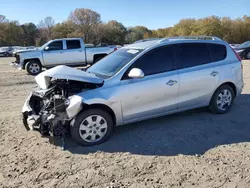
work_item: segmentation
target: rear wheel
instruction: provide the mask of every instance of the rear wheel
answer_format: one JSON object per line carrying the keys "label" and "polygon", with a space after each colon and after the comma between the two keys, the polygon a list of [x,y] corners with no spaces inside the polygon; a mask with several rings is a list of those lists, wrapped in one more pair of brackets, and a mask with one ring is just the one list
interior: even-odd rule
{"label": "rear wheel", "polygon": [[38,61],[33,60],[29,62],[25,65],[25,70],[31,75],[35,75],[39,74],[42,70],[42,67],[40,62]]}
{"label": "rear wheel", "polygon": [[212,98],[210,103],[209,108],[213,113],[219,114],[223,114],[229,111],[229,110],[232,105],[235,95],[233,89],[228,85],[222,85],[216,90]]}
{"label": "rear wheel", "polygon": [[111,115],[105,111],[104,111],[100,109],[97,109],[93,108],[95,109],[90,109],[82,112],[78,114],[73,125],[73,126],[70,127],[70,131],[73,139],[80,144],[86,146],[96,145],[102,143],[108,139],[112,133],[113,129],[113,121]]}

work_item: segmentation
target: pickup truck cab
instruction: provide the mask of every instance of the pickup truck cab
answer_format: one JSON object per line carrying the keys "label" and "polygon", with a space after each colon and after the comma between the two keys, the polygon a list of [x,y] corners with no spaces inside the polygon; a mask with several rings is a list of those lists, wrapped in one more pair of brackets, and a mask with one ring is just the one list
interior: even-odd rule
{"label": "pickup truck cab", "polygon": [[16,54],[16,63],[20,65],[21,68],[26,70],[29,74],[33,75],[37,75],[41,72],[43,67],[48,68],[54,67],[58,65],[77,66],[81,66],[89,64],[92,64],[96,62],[107,55],[116,50],[116,48],[107,47],[85,48],[85,44],[81,38],[66,38],[64,39],[57,39],[49,41],[39,48],[35,50],[24,51]]}

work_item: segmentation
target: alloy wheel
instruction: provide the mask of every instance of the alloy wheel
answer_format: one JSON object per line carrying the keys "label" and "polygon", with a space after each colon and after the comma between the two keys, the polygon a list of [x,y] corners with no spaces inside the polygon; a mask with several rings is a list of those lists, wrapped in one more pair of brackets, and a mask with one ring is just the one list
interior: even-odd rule
{"label": "alloy wheel", "polygon": [[32,63],[29,67],[30,72],[34,74],[36,74],[40,72],[40,66],[36,63]]}
{"label": "alloy wheel", "polygon": [[232,102],[232,93],[227,89],[223,89],[225,90],[222,90],[219,94],[217,98],[217,105],[220,110],[225,111],[229,106],[230,108],[230,106]]}

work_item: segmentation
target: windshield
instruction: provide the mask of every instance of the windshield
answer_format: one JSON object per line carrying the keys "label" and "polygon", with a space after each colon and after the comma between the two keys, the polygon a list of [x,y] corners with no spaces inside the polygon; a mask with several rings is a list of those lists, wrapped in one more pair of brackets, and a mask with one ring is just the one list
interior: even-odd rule
{"label": "windshield", "polygon": [[237,48],[243,48],[250,47],[250,41],[246,41],[248,42],[245,42],[238,46]]}
{"label": "windshield", "polygon": [[43,50],[48,44],[50,41],[48,41],[48,42],[44,44],[40,47],[39,46],[39,50]]}
{"label": "windshield", "polygon": [[123,67],[136,56],[143,50],[134,49],[130,49],[122,48],[110,54],[93,65],[89,68],[88,67],[87,72],[92,73],[99,77],[106,78],[112,77],[114,75]]}

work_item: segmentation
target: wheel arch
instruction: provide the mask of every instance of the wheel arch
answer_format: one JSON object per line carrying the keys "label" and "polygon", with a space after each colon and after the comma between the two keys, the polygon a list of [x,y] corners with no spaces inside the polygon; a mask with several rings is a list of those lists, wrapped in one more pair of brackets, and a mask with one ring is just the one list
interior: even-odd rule
{"label": "wheel arch", "polygon": [[25,68],[26,64],[31,61],[33,61],[31,60],[38,61],[42,66],[41,62],[39,58],[27,58],[29,59],[25,59],[23,64],[23,68]]}
{"label": "wheel arch", "polygon": [[234,93],[234,97],[236,97],[237,93],[237,89],[234,83],[232,82],[226,82],[222,84],[216,89],[216,90],[220,87],[224,85],[228,85],[233,89]]}
{"label": "wheel arch", "polygon": [[116,125],[117,121],[115,112],[108,106],[104,104],[100,103],[89,104],[83,103],[82,108],[81,112],[82,111],[83,111],[91,109],[101,109],[107,112],[111,115],[114,125]]}
{"label": "wheel arch", "polygon": [[237,93],[237,89],[234,83],[229,81],[227,82],[225,82],[219,85],[215,90],[216,91],[214,91],[209,103],[210,104],[215,93],[218,89],[224,85],[228,85],[233,89],[234,93],[234,97],[236,97]]}

